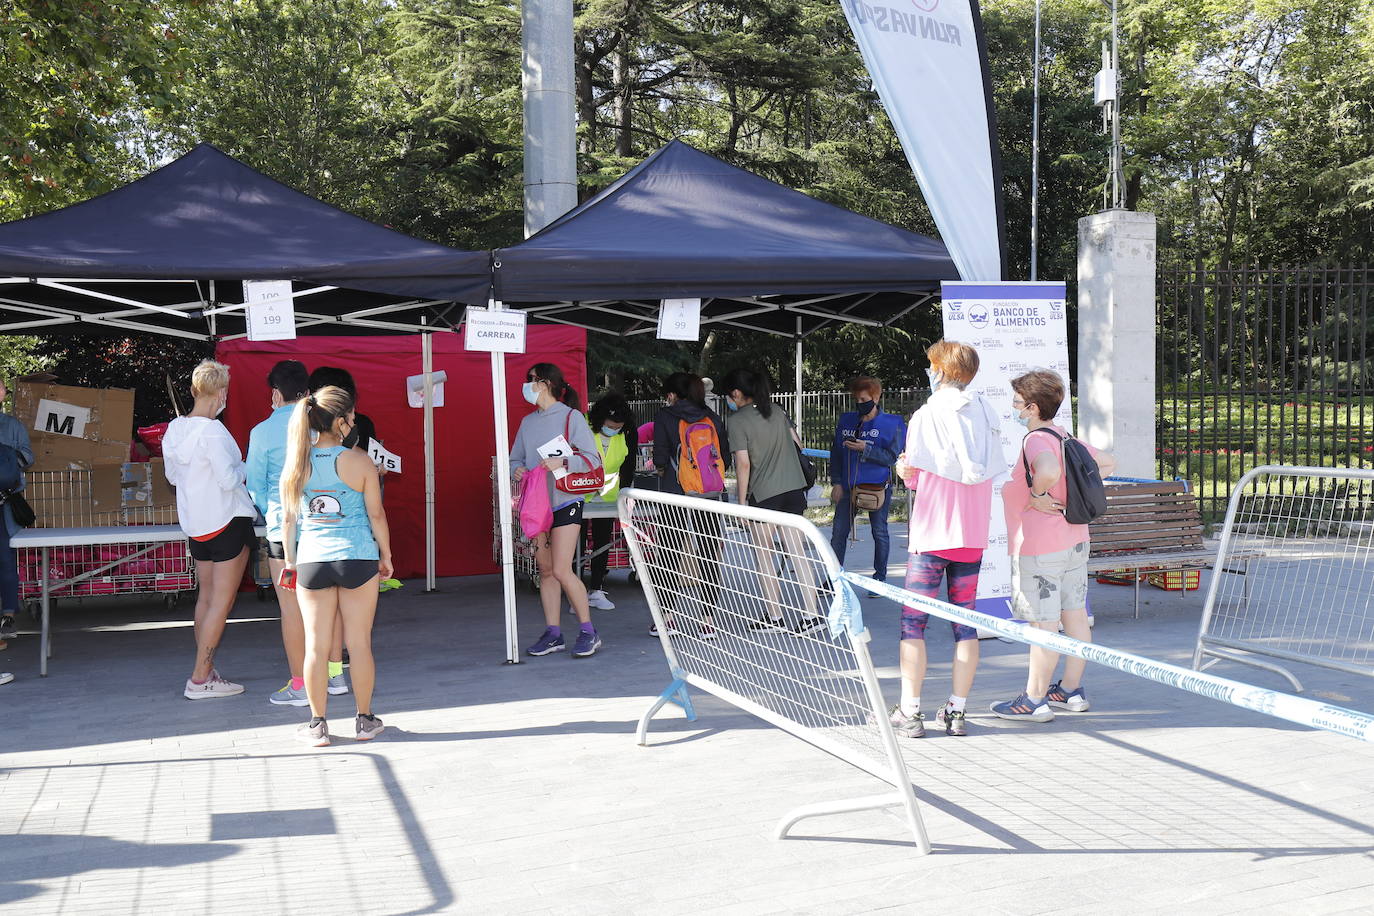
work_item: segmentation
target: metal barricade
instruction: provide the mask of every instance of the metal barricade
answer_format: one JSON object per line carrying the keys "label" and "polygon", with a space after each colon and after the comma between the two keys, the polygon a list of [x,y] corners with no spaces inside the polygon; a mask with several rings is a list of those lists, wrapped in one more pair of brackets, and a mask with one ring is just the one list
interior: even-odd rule
{"label": "metal barricade", "polygon": [[1234,661],[1279,673],[1300,691],[1300,681],[1284,666],[1260,657],[1304,663],[1356,674],[1374,674],[1374,471],[1311,467],[1261,466],[1242,476],[1230,496],[1216,566],[1207,594],[1193,660],[1193,669],[1202,670],[1221,660]]}
{"label": "metal barricade", "polygon": [[901,805],[919,851],[929,853],[930,845],[916,802],[911,780],[896,743],[852,591],[840,581],[840,567],[826,540],[804,517],[699,498],[632,489],[620,496],[620,519],[673,679],[642,717],[638,730],[639,743],[646,744],[649,720],[669,701],[682,706],[690,720],[696,716],[686,689],[689,685],[718,697],[891,784],[895,793],[807,805],[785,816],[776,829],[780,838],[801,818]]}

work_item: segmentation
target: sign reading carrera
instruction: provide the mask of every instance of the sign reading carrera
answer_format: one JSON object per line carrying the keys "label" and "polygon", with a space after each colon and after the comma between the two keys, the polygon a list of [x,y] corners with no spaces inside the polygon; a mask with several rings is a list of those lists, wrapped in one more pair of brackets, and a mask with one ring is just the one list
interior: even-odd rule
{"label": "sign reading carrera", "polygon": [[527,313],[518,310],[488,309],[468,307],[465,318],[465,348],[470,351],[513,353],[525,353]]}

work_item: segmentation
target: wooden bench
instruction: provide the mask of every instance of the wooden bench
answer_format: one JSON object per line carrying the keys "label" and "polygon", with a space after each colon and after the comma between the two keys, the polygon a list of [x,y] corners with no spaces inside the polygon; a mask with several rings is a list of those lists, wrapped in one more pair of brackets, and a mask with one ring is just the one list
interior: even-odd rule
{"label": "wooden bench", "polygon": [[1135,590],[1135,617],[1139,618],[1141,570],[1191,571],[1213,568],[1217,550],[1203,546],[1202,521],[1196,496],[1184,482],[1144,482],[1110,483],[1106,485],[1107,511],[1090,524],[1091,550],[1088,565],[1090,575],[1115,570],[1132,570]]}

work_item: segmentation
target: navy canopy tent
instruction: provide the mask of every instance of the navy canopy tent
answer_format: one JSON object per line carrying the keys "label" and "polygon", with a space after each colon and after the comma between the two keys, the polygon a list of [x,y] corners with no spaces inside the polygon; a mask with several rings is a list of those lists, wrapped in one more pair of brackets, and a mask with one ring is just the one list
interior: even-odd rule
{"label": "navy canopy tent", "polygon": [[418,330],[421,315],[444,326],[452,301],[486,303],[490,282],[490,256],[419,240],[360,218],[287,187],[204,143],[175,161],[126,186],[79,204],[0,226],[0,333],[77,324],[198,337],[229,331],[224,322],[237,314],[241,329],[241,280],[297,280],[297,311],[300,328],[339,334],[345,324],[371,329]]}
{"label": "navy canopy tent", "polygon": [[944,244],[818,200],[731,165],[676,140],[646,159],[614,184],[520,244],[494,252],[495,297],[541,318],[624,335],[655,332],[658,299],[702,298],[704,324],[720,323],[793,336],[809,333],[838,320],[874,325],[888,323],[935,293],[941,280],[960,278]]}

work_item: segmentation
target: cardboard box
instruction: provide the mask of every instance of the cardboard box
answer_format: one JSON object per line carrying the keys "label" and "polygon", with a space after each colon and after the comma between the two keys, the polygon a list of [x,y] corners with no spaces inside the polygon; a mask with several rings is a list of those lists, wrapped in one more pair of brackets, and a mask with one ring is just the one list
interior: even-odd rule
{"label": "cardboard box", "polygon": [[121,502],[124,507],[160,507],[175,506],[176,499],[175,490],[167,480],[162,459],[158,458],[147,462],[125,463],[122,468],[122,493]]}
{"label": "cardboard box", "polygon": [[20,380],[15,386],[16,416],[29,430],[35,461],[31,470],[82,470],[103,467],[118,468],[128,460],[133,424],[134,392],[126,389],[91,389]]}

